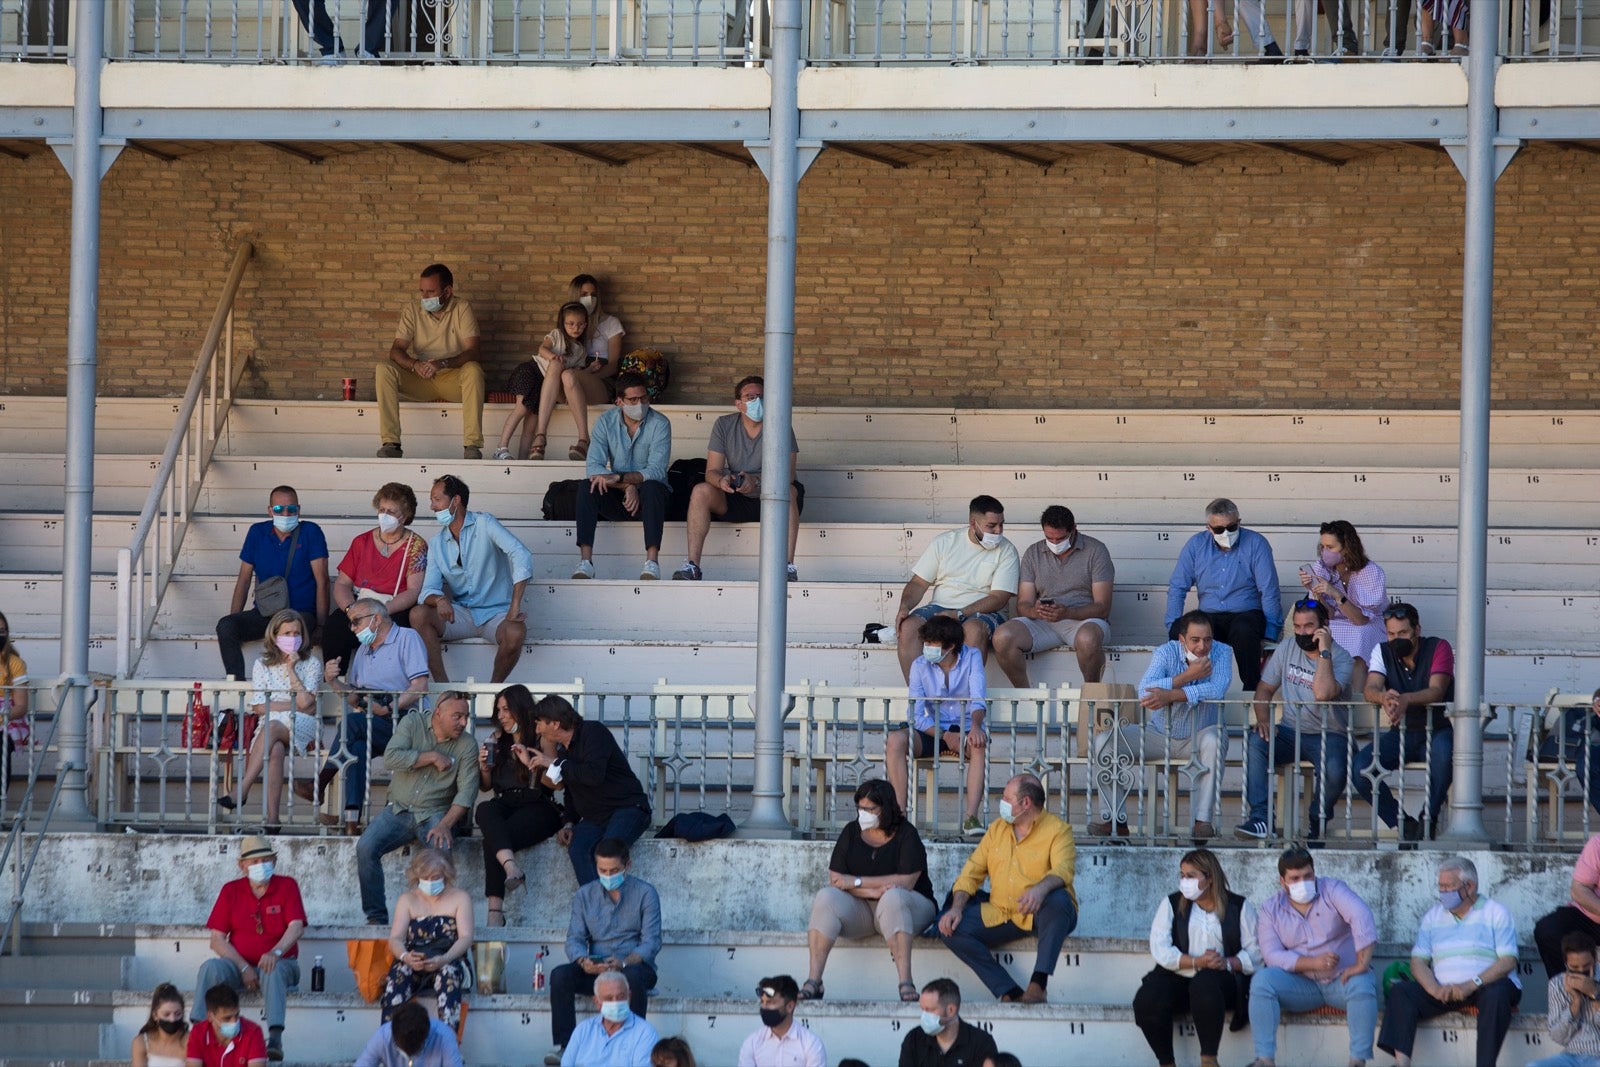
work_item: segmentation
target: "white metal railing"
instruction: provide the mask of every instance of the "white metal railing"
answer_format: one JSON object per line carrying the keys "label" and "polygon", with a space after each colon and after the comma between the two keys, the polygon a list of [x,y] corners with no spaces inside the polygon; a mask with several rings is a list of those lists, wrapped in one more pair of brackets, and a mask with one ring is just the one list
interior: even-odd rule
{"label": "white metal railing", "polygon": [[[225,283],[162,456],[153,473],[152,485],[128,546],[118,551],[117,608],[117,676],[127,678],[136,668],[173,572],[190,519],[229,409],[242,365],[234,366],[233,305],[244,271],[254,251],[252,243],[244,240],[236,250]],[[223,358],[220,375],[216,357],[220,346]]]}

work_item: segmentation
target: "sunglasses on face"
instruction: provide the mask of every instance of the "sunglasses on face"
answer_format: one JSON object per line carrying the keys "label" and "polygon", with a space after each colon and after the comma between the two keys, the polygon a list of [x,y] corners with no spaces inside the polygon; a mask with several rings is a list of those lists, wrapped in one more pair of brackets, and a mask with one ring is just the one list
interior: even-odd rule
{"label": "sunglasses on face", "polygon": [[1223,526],[1210,525],[1208,522],[1208,529],[1214,533],[1235,532],[1239,530],[1241,526],[1240,520],[1235,520]]}
{"label": "sunglasses on face", "polygon": [[299,504],[273,504],[270,509],[273,515],[299,515],[301,510]]}

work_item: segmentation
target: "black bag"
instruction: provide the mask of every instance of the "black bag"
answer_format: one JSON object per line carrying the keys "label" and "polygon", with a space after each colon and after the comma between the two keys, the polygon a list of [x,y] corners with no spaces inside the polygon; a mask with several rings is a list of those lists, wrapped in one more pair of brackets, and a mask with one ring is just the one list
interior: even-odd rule
{"label": "black bag", "polygon": [[256,608],[259,614],[269,618],[290,606],[289,588],[287,580],[297,548],[299,530],[298,525],[291,538],[284,574],[263,579],[257,578],[255,594]]}
{"label": "black bag", "polygon": [[706,480],[706,461],[704,457],[693,459],[680,459],[670,465],[668,471],[669,498],[665,511],[665,521],[676,522],[686,521],[690,499],[694,486]]}
{"label": "black bag", "polygon": [[542,516],[545,521],[574,521],[576,517],[576,495],[588,485],[587,479],[571,479],[551,482],[544,496],[542,504]]}
{"label": "black bag", "polygon": [[1563,755],[1567,762],[1572,763],[1583,759],[1591,743],[1600,743],[1600,723],[1595,723],[1591,733],[1586,733],[1592,712],[1588,706],[1574,706],[1561,709],[1559,724],[1550,724],[1547,717],[1547,732],[1539,745],[1537,757],[1539,763],[1556,763]]}

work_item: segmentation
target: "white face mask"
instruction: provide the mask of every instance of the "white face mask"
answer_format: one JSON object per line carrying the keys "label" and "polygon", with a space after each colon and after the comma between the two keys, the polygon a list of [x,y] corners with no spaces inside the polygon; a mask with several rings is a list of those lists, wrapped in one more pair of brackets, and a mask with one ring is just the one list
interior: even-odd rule
{"label": "white face mask", "polygon": [[636,422],[642,421],[645,415],[648,406],[643,402],[639,403],[624,404],[620,407],[623,413],[629,420]]}
{"label": "white face mask", "polygon": [[578,301],[588,312],[593,313],[597,304],[597,297],[593,294],[584,294],[579,297]]}
{"label": "white face mask", "polygon": [[271,861],[264,861],[247,865],[247,876],[252,883],[261,884],[268,882],[274,874],[275,864]]}
{"label": "white face mask", "polygon": [[1058,543],[1047,540],[1045,542],[1047,549],[1054,555],[1058,556],[1066,552],[1071,549],[1073,540],[1070,536],[1064,540]]}
{"label": "white face mask", "polygon": [[1315,878],[1290,884],[1287,888],[1288,893],[1292,901],[1298,904],[1308,904],[1317,897],[1317,888]]}
{"label": "white face mask", "polygon": [[867,811],[863,809],[858,809],[858,824],[862,830],[869,830],[876,829],[880,824],[880,817],[878,813]]}
{"label": "white face mask", "polygon": [[1199,878],[1184,878],[1179,879],[1179,891],[1188,901],[1195,901],[1202,895]]}
{"label": "white face mask", "polygon": [[999,805],[999,814],[1001,819],[1008,824],[1013,824],[1017,817],[1017,813],[1014,807],[1009,801],[1002,799]]}
{"label": "white face mask", "polygon": [[987,550],[992,550],[1000,546],[1004,539],[1003,535],[998,533],[982,532],[980,536],[980,542],[983,548]]}
{"label": "white face mask", "polygon": [[377,515],[377,524],[380,531],[386,534],[391,533],[400,528],[401,524],[401,520],[396,516],[380,511]]}
{"label": "white face mask", "polygon": [[1186,649],[1184,653],[1187,662],[1192,664],[1202,658],[1199,654],[1193,652]]}
{"label": "white face mask", "polygon": [[935,663],[939,662],[944,658],[945,652],[942,646],[930,644],[923,646],[922,657],[930,663]]}
{"label": "white face mask", "polygon": [[924,1011],[920,1012],[919,1026],[925,1034],[932,1035],[939,1033],[943,1026],[943,1018],[939,1013]]}
{"label": "white face mask", "polygon": [[1230,549],[1237,543],[1240,533],[1237,529],[1220,533],[1211,532],[1216,543],[1223,549]]}
{"label": "white face mask", "polygon": [[435,897],[439,895],[444,891],[445,885],[445,880],[441,878],[435,879],[426,879],[418,881],[418,888],[425,894],[431,897]]}

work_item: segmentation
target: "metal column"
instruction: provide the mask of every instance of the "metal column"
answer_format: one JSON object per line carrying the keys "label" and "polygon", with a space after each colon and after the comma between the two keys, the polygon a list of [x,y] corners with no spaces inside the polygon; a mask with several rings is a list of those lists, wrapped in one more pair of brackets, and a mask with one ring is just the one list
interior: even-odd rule
{"label": "metal column", "polygon": [[787,536],[792,476],[789,449],[792,413],[798,183],[800,177],[798,87],[801,21],[800,0],[777,0],[772,5],[772,46],[768,69],[771,85],[770,147],[766,170],[769,196],[764,377],[764,397],[756,689],[755,773],[751,812],[744,829],[765,836],[784,834],[792,829],[785,814],[782,776],[787,634]]}
{"label": "metal column", "polygon": [[66,453],[60,669],[63,675],[80,683],[69,688],[62,708],[58,757],[65,768],[58,816],[65,822],[92,822],[87,779],[87,693],[89,625],[94,472],[97,339],[97,294],[99,274],[103,118],[100,100],[100,83],[103,60],[104,11],[98,0],[78,0],[74,29],[75,74],[69,295]]}

